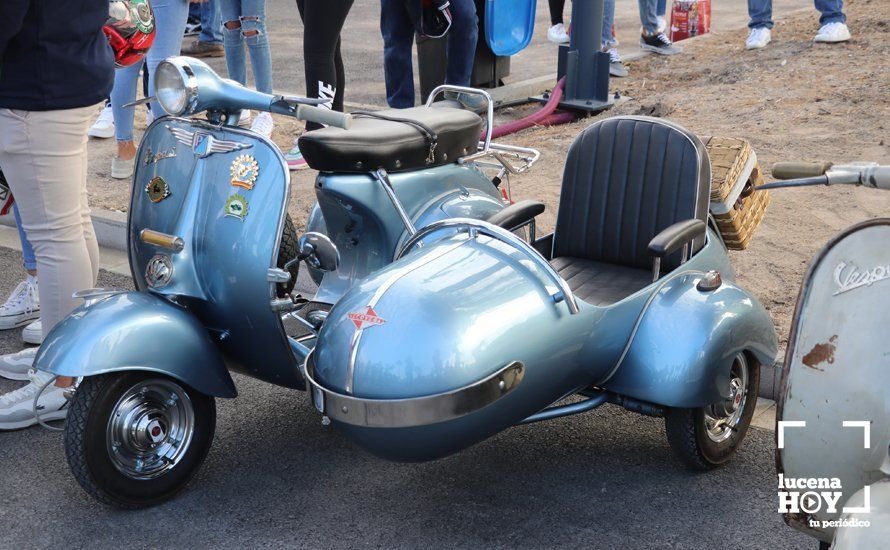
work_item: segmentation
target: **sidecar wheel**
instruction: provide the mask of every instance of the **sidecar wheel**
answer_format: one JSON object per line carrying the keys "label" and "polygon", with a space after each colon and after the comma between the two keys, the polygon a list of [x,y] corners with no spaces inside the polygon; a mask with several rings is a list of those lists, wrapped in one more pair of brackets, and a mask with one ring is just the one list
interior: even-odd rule
{"label": "sidecar wheel", "polygon": [[[277,264],[278,268],[283,269],[286,263],[291,260],[296,258],[298,254],[298,237],[295,226],[289,214],[286,214],[285,222],[280,243]],[[285,283],[276,283],[276,289],[279,298],[286,297],[293,289],[296,284],[299,266],[295,264],[288,269],[292,279]]]}
{"label": "sidecar wheel", "polygon": [[98,501],[118,507],[132,509],[155,505],[171,498],[186,486],[202,464],[209,450],[214,435],[216,414],[215,400],[169,377],[149,372],[124,372],[85,378],[75,393],[67,417],[65,432],[65,448],[69,467],[80,485]]}
{"label": "sidecar wheel", "polygon": [[669,444],[676,458],[686,466],[693,470],[704,471],[716,468],[728,462],[743,440],[750,425],[756,404],[759,386],[759,365],[742,351],[734,360],[731,370],[731,382],[732,396],[723,402],[699,408],[689,409],[669,409],[665,415],[665,426]]}

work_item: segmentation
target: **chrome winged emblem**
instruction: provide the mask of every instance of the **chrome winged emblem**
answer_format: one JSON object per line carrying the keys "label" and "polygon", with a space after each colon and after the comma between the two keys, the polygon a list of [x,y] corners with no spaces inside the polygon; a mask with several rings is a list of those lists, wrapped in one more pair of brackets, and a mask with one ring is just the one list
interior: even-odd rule
{"label": "chrome winged emblem", "polygon": [[224,153],[252,147],[252,144],[245,143],[228,140],[220,140],[213,137],[210,133],[202,131],[191,132],[180,128],[169,128],[170,131],[178,141],[191,147],[194,153],[199,157],[206,157],[215,153]]}

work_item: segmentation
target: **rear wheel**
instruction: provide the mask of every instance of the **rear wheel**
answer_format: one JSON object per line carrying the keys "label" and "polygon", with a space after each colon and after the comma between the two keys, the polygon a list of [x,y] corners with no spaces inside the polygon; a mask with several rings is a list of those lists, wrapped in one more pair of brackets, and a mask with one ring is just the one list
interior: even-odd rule
{"label": "rear wheel", "polygon": [[70,469],[81,486],[100,502],[124,508],[139,508],[164,502],[182,490],[201,466],[209,450],[215,430],[215,400],[171,378],[159,374],[144,372],[122,372],[86,378],[76,391],[68,414],[65,432],[65,448]]}
{"label": "rear wheel", "polygon": [[678,460],[691,469],[702,471],[713,469],[728,462],[743,440],[750,425],[756,404],[759,386],[759,366],[743,352],[737,355],[733,361],[730,376],[730,396],[723,401],[700,408],[670,409],[665,414],[666,433],[671,449]]}

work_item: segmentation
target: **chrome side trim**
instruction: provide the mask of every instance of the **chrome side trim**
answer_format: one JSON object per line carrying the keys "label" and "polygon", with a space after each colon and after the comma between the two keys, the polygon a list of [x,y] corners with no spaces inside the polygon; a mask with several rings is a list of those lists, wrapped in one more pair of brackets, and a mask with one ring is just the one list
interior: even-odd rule
{"label": "chrome side trim", "polygon": [[521,362],[514,361],[484,379],[452,391],[422,397],[401,399],[367,399],[344,395],[327,389],[315,380],[313,357],[314,351],[307,356],[304,366],[304,374],[311,387],[310,397],[316,409],[331,419],[355,426],[382,428],[402,428],[428,425],[453,420],[477,411],[497,401],[515,389],[523,381],[525,369]]}
{"label": "chrome side trim", "polygon": [[579,309],[573,293],[568,284],[536,250],[526,242],[507,230],[486,222],[465,218],[453,218],[435,222],[423,228],[410,238],[402,247],[396,257],[398,259],[402,257],[424,238],[437,231],[450,228],[466,231],[471,238],[476,238],[479,232],[511,246],[524,254],[534,263],[556,284],[558,291],[551,296],[556,303],[565,301],[571,314],[577,314]]}

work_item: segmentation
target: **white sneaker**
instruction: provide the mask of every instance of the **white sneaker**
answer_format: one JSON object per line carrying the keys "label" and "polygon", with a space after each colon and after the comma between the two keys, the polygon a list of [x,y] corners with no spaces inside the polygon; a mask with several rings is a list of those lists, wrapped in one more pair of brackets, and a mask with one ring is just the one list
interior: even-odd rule
{"label": "white sneaker", "polygon": [[0,377],[12,380],[28,380],[28,374],[33,364],[38,348],[36,347],[29,347],[15,353],[0,356]]}
{"label": "white sneaker", "polygon": [[115,132],[115,128],[113,115],[113,111],[110,105],[103,108],[95,122],[88,131],[88,135],[91,137],[104,139],[113,137]]}
{"label": "white sneaker", "polygon": [[271,138],[274,125],[271,114],[267,112],[260,112],[254,119],[250,129],[266,138]]}
{"label": "white sneaker", "polygon": [[135,168],[135,157],[128,160],[122,159],[115,156],[112,158],[111,177],[115,179],[130,179],[133,175]]}
{"label": "white sneaker", "polygon": [[747,50],[761,49],[771,42],[771,29],[764,27],[759,27],[750,30],[745,45]]}
{"label": "white sneaker", "polygon": [[24,343],[31,344],[40,345],[43,340],[42,322],[38,319],[25,327],[22,332],[22,339]]}
{"label": "white sneaker", "polygon": [[847,41],[851,39],[851,35],[848,28],[845,23],[839,22],[833,22],[822,26],[813,40],[816,42],[831,43],[835,43]]}
{"label": "white sneaker", "polygon": [[251,120],[252,115],[250,110],[245,109],[240,112],[238,123],[238,126],[247,127]]}
{"label": "white sneaker", "polygon": [[5,330],[19,327],[27,324],[39,317],[40,308],[39,303],[38,282],[36,277],[29,275],[26,279],[18,284],[6,301],[0,308],[0,329]]}
{"label": "white sneaker", "polygon": [[656,17],[657,21],[657,32],[659,33],[663,33],[667,30],[666,23],[666,18],[663,16],[658,16]]}
{"label": "white sneaker", "polygon": [[563,23],[559,23],[552,26],[548,29],[547,36],[549,41],[556,44],[562,44],[570,42],[570,38]]}
{"label": "white sneaker", "polygon": [[[20,429],[32,426],[38,423],[35,411],[44,422],[64,419],[68,409],[68,400],[65,395],[66,388],[59,388],[52,383],[54,376],[49,373],[31,370],[28,377],[31,383],[19,389],[0,396],[0,430],[11,430]],[[43,390],[38,400],[36,411],[34,409],[34,400],[41,388]]]}

